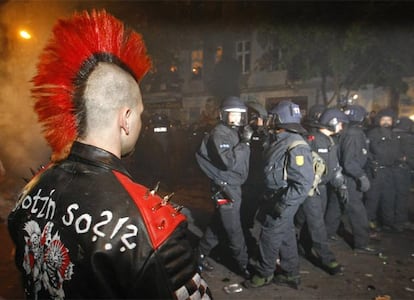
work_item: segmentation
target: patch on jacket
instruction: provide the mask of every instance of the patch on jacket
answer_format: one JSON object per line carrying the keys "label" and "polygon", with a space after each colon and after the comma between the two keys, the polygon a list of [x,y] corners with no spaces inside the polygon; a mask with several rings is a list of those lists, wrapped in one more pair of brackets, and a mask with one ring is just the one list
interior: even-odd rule
{"label": "patch on jacket", "polygon": [[295,155],[295,160],[297,165],[299,166],[303,166],[304,164],[304,156],[302,155],[297,155],[296,157]]}
{"label": "patch on jacket", "polygon": [[23,267],[30,278],[31,283],[34,287],[34,292],[36,293],[43,289],[48,291],[52,298],[59,299],[63,299],[65,296],[63,289],[63,282],[71,279],[74,265],[70,260],[69,251],[62,242],[58,231],[52,234],[53,222],[48,222],[42,230],[36,221],[31,220],[25,223],[24,229],[25,233],[25,248],[23,260]]}
{"label": "patch on jacket", "polygon": [[230,148],[230,145],[228,144],[221,144],[220,143],[219,148],[226,148],[226,149]]}

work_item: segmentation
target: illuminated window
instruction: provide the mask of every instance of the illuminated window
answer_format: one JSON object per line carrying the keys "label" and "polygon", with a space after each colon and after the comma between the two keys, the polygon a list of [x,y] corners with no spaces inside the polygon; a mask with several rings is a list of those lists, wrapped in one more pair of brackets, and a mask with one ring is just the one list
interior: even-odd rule
{"label": "illuminated window", "polygon": [[199,79],[202,77],[203,61],[203,50],[199,49],[197,50],[193,50],[191,53],[191,66],[192,78],[195,79]]}
{"label": "illuminated window", "polygon": [[215,63],[217,63],[221,61],[223,56],[223,48],[222,46],[218,46],[216,49],[215,58]]}
{"label": "illuminated window", "polygon": [[250,72],[251,56],[251,45],[250,41],[240,41],[236,43],[236,56],[241,67],[242,72],[243,74],[248,73]]}
{"label": "illuminated window", "polygon": [[175,73],[179,70],[178,69],[176,65],[171,65],[170,67],[170,71],[171,73]]}

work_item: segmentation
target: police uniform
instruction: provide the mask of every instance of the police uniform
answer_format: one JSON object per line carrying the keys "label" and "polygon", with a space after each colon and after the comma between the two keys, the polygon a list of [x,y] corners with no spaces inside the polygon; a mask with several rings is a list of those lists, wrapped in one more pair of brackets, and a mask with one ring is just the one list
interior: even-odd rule
{"label": "police uniform", "polygon": [[199,165],[203,171],[211,180],[213,197],[216,202],[217,207],[210,224],[207,228],[199,243],[199,249],[202,255],[207,256],[210,252],[219,242],[219,234],[224,231],[229,241],[229,247],[241,270],[244,271],[248,263],[248,255],[240,219],[241,193],[241,186],[246,180],[248,175],[250,148],[248,143],[241,142],[237,129],[226,125],[223,123],[218,123],[213,129],[203,140],[200,149],[196,154],[196,158]]}
{"label": "police uniform", "polygon": [[[349,199],[345,209],[345,213],[349,219],[353,235],[354,243],[354,247],[358,249],[367,247],[369,239],[368,221],[366,211],[363,202],[363,194],[359,189],[359,179],[365,175],[365,167],[367,160],[367,149],[368,145],[366,136],[361,126],[357,124],[350,124],[347,129],[342,132],[339,139],[340,155],[339,154],[340,163],[343,169],[344,174],[349,195]],[[341,210],[338,202],[330,199],[328,208],[326,213],[325,220],[328,232],[328,236],[333,236],[335,235],[340,223]]]}
{"label": "police uniform", "polygon": [[[261,276],[266,278],[273,275],[275,268],[275,263],[280,254],[281,258],[281,268],[290,276],[299,276],[299,263],[294,224],[294,217],[300,204],[304,201],[313,183],[314,173],[312,165],[312,158],[310,148],[307,144],[303,145],[299,145],[287,152],[288,147],[295,141],[299,140],[303,140],[302,136],[296,133],[287,131],[276,134],[276,140],[264,151],[265,163],[265,172],[266,189],[278,193],[276,201],[282,202],[285,206],[279,217],[274,217],[270,207],[264,205],[261,207],[258,217],[262,225],[261,233],[259,243],[259,249],[260,255],[257,267],[257,271]],[[286,167],[287,179],[283,178],[283,169],[286,161]],[[279,158],[273,155],[277,150],[280,154]]]}
{"label": "police uniform", "polygon": [[241,210],[242,220],[242,224],[245,229],[247,234],[248,228],[252,228],[254,224],[254,218],[264,191],[264,183],[263,166],[264,168],[263,156],[264,144],[267,139],[267,135],[263,128],[259,128],[254,131],[250,144],[251,152],[249,162],[249,172],[247,180],[242,187],[243,197]]}
{"label": "police uniform", "polygon": [[410,126],[412,126],[412,122],[407,117],[404,121],[403,117],[397,124],[394,130],[400,143],[401,155],[402,158],[399,162],[396,167],[393,168],[393,177],[395,178],[396,186],[395,226],[399,229],[403,229],[408,222],[408,202],[410,198],[411,174],[412,170],[414,170],[414,134],[410,130]]}
{"label": "police uniform", "polygon": [[383,127],[378,126],[370,130],[367,134],[369,141],[368,174],[371,184],[371,188],[366,194],[366,205],[368,216],[370,222],[376,222],[379,216],[382,225],[392,227],[395,225],[395,216],[396,184],[393,174],[393,169],[398,166],[399,160],[401,156],[400,147],[400,143],[396,135],[391,128]]}
{"label": "police uniform", "polygon": [[[336,260],[333,252],[329,249],[326,229],[324,220],[324,216],[328,200],[327,193],[327,185],[335,175],[335,172],[340,172],[340,169],[338,159],[338,148],[333,139],[317,130],[312,130],[312,134],[307,138],[312,150],[316,152],[326,162],[326,172],[318,186],[319,193],[316,193],[312,196],[307,197],[298,212],[297,219],[300,219],[301,214],[303,214],[305,218],[306,224],[311,238],[312,248],[320,258],[322,264],[326,266]],[[303,235],[301,235],[301,239],[303,242]]]}

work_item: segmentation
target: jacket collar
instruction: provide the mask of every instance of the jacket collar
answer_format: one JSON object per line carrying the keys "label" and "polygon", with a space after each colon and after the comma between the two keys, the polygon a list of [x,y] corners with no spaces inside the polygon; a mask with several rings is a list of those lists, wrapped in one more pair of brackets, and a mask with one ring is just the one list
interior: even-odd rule
{"label": "jacket collar", "polygon": [[127,176],[132,177],[125,168],[120,159],[113,154],[101,148],[86,144],[75,141],[72,146],[68,159],[73,161],[77,161],[82,162],[104,168],[112,170],[116,170],[127,175]]}

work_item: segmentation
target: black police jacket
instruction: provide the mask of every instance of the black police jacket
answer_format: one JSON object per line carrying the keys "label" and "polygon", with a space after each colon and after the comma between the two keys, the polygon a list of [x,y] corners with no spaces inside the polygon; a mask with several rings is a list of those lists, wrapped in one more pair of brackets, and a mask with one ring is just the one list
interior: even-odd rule
{"label": "black police jacket", "polygon": [[249,165],[250,147],[245,143],[241,142],[237,130],[234,129],[227,126],[222,123],[219,123],[214,127],[210,133],[205,136],[196,155],[197,162],[205,174],[216,184],[220,186],[227,185],[241,186],[246,181],[249,171]]}
{"label": "black police jacket", "polygon": [[369,142],[369,148],[368,150],[369,154],[368,158],[370,166],[381,167],[391,167],[397,165],[400,158],[402,154],[400,148],[400,143],[395,132],[392,131],[391,128],[376,127],[368,131],[367,135]]}
{"label": "black police jacket", "polygon": [[51,164],[37,174],[24,188],[16,207],[9,216],[8,223],[10,234],[16,246],[15,262],[22,273],[26,292],[28,298],[118,298],[164,298],[185,299],[192,294],[200,299],[208,289],[207,285],[196,271],[196,260],[186,235],[186,218],[172,206],[143,186],[134,183],[119,159],[110,153],[95,147],[75,142],[67,159],[57,164]]}
{"label": "black police jacket", "polygon": [[409,167],[410,169],[414,169],[414,133],[409,132],[399,131],[396,130],[395,132],[400,143],[400,147],[402,154],[402,158],[400,162],[400,166],[405,167]]}
{"label": "black police jacket", "polygon": [[340,159],[340,163],[343,168],[343,173],[350,177],[354,178],[356,180],[365,174],[365,167],[367,162],[368,152],[368,147],[367,138],[361,126],[359,125],[349,125],[346,130],[341,133],[339,140],[340,151],[339,157]]}
{"label": "black police jacket", "polygon": [[[287,205],[300,205],[306,198],[312,186],[314,179],[314,174],[311,150],[309,146],[299,134],[288,132],[283,132],[276,134],[276,140],[264,149],[264,160],[265,164],[264,171],[266,189],[276,191],[283,191],[279,196],[281,202]],[[288,151],[289,146],[300,139],[305,144],[300,144]]]}
{"label": "black police jacket", "polygon": [[317,130],[312,132],[312,135],[308,136],[308,141],[311,148],[314,151],[322,158],[323,158],[326,164],[326,173],[322,177],[321,184],[326,184],[331,181],[334,176],[336,172],[340,172],[341,168],[340,168],[338,156],[339,154],[339,148],[337,144],[335,144],[334,140],[330,137]]}
{"label": "black police jacket", "polygon": [[263,154],[264,146],[268,138],[267,133],[263,128],[260,128],[255,130],[251,139],[250,144],[250,149],[249,170],[248,177],[245,183],[246,184],[254,186],[260,190],[261,185],[264,185],[263,170],[264,166],[263,159]]}

